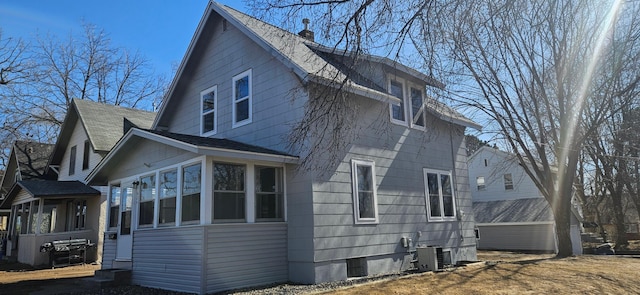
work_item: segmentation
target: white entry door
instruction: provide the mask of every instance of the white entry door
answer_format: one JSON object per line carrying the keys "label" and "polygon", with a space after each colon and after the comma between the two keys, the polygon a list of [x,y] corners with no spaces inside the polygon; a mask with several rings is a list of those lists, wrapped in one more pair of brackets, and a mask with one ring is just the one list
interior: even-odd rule
{"label": "white entry door", "polygon": [[122,183],[121,190],[121,200],[120,213],[118,227],[118,232],[116,254],[116,260],[120,260],[124,261],[131,260],[132,256],[132,223],[133,203],[135,192],[132,181]]}

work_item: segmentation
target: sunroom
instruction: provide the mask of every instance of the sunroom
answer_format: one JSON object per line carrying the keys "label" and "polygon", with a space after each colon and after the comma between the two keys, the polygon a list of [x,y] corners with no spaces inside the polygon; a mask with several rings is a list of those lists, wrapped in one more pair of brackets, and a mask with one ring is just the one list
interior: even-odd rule
{"label": "sunroom", "polygon": [[[210,291],[231,280],[257,280],[264,283],[288,279],[287,261],[286,187],[287,175],[299,158],[283,153],[234,141],[138,129],[133,128],[114,148],[88,177],[89,184],[108,185],[109,190],[103,260],[103,268],[128,268],[133,270],[133,283],[172,289],[185,285],[184,281],[193,282],[193,292]],[[255,257],[261,264],[257,267],[251,257]]]}
{"label": "sunroom", "polygon": [[[18,262],[33,265],[44,265],[49,263],[49,254],[40,252],[40,246],[49,242],[70,239],[84,239],[96,242],[98,235],[98,219],[87,218],[90,216],[97,216],[100,212],[100,191],[77,181],[28,180],[16,182],[0,206],[11,210],[7,240],[7,256],[16,257]],[[89,251],[85,260],[90,261],[95,261],[95,251]]]}

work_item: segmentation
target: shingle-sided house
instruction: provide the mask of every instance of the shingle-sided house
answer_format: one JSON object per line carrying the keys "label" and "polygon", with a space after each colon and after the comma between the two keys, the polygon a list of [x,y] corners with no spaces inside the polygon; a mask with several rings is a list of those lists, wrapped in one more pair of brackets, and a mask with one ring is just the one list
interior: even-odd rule
{"label": "shingle-sided house", "polygon": [[11,185],[4,200],[0,204],[0,208],[11,209],[7,255],[22,263],[40,265],[49,263],[49,254],[40,252],[40,246],[50,241],[69,239],[87,239],[96,244],[96,251],[88,253],[87,261],[101,260],[102,243],[105,221],[107,188],[91,187],[85,184],[84,179],[123,135],[125,129],[134,126],[146,128],[151,126],[156,113],[132,109],[84,100],[73,99],[70,104],[55,146],[49,149],[47,156],[43,157],[41,165],[46,174],[57,175],[47,179],[22,179]]}
{"label": "shingle-sided house", "polygon": [[[530,178],[519,164],[514,155],[488,146],[483,146],[470,157],[468,166],[475,221],[479,231],[478,249],[503,250],[516,250],[557,252],[557,244],[554,218],[549,204]],[[571,220],[571,236],[574,254],[582,254],[580,215],[578,209],[574,208]]]}
{"label": "shingle-sided house", "polygon": [[[160,109],[151,129],[132,128],[87,178],[91,185],[108,185],[110,193],[108,223],[104,245],[103,268],[130,268],[134,284],[197,293],[209,293],[229,289],[288,281],[311,284],[345,279],[349,277],[401,271],[411,266],[409,251],[417,245],[441,247],[450,263],[476,259],[474,227],[467,176],[464,131],[468,127],[478,128],[477,124],[425,96],[426,88],[442,86],[432,78],[385,58],[367,56],[368,70],[341,68],[339,55],[313,41],[291,33],[214,2],[210,2]],[[338,152],[339,162],[325,171],[298,169],[306,147],[289,148],[288,136],[293,125],[305,116],[305,106],[316,86],[335,76],[345,77],[345,70],[355,71],[344,90],[359,110],[357,124],[362,131]],[[382,124],[387,132],[383,134],[368,126]],[[311,146],[322,143],[311,136],[306,142]],[[312,161],[327,161],[320,156]]]}

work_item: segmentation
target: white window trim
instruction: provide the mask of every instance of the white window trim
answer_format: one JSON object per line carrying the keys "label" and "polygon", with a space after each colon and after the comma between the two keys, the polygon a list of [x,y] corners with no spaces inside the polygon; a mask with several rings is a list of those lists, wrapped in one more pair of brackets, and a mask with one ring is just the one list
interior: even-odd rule
{"label": "white window trim", "polygon": [[[503,176],[503,186],[505,191],[512,191],[516,188],[515,187],[513,179],[513,174],[511,173],[504,173]],[[510,174],[511,180],[510,184],[511,188],[507,188],[507,185],[506,176]]]}
{"label": "white window trim", "polygon": [[[217,133],[218,111],[217,113],[218,104],[217,100],[218,96],[217,85],[206,89],[200,92],[200,132],[201,136],[209,136],[213,135]],[[211,110],[205,113],[204,108],[204,95],[209,93],[214,92],[214,106],[213,110]],[[212,112],[214,115],[213,130],[204,132],[204,121],[205,115],[211,114]]]}
{"label": "white window trim", "polygon": [[[158,174],[156,170],[155,172],[144,174],[139,176],[136,181],[139,181],[141,186],[141,183],[142,178],[153,176],[155,181],[154,187],[156,194],[151,200],[142,200],[141,192],[142,188],[138,188],[140,189],[138,198],[139,198],[135,209],[137,218],[136,223],[136,228],[153,228],[155,225],[157,216],[156,213],[157,212],[156,207],[159,205],[155,203],[157,203],[159,199],[158,192],[159,194],[158,185]],[[147,224],[143,225],[140,224],[140,211],[141,203],[152,202],[154,206],[153,209],[153,219],[151,224]]]}
{"label": "white window trim", "polygon": [[[118,181],[114,181],[109,183],[108,186],[108,194],[106,216],[106,224],[105,228],[109,231],[113,232],[117,231],[118,227],[117,224],[114,228],[110,226],[111,214],[111,208],[113,207],[112,200],[112,187],[117,186],[119,191],[120,189],[121,191],[121,182],[119,179]],[[121,206],[121,195],[119,201],[119,206]]]}
{"label": "white window trim", "polygon": [[[206,156],[200,156],[189,160],[150,171],[148,171],[128,177],[111,181],[108,186],[117,185],[122,186],[122,183],[131,182],[137,180],[145,176],[156,175],[156,188],[157,192],[154,199],[154,219],[153,228],[158,228],[173,227],[204,224],[203,218],[205,202],[205,195],[204,186],[206,183],[203,176],[201,180],[201,193],[200,206],[201,214],[199,222],[192,221],[186,222],[181,222],[182,182],[182,168],[198,164],[201,164],[201,173],[205,172],[204,167],[206,159]],[[173,223],[158,224],[160,200],[160,193],[159,188],[160,178],[160,174],[177,168],[177,175],[176,210],[175,222]],[[139,210],[139,195],[132,200],[136,202],[132,204],[132,212]],[[138,229],[138,220],[132,220],[132,231]],[[108,206],[111,207],[110,194],[109,196]],[[141,229],[147,229],[151,227],[146,226]],[[109,220],[107,217],[107,229]],[[122,203],[122,198],[120,202]]]}
{"label": "white window trim", "polygon": [[[455,189],[455,181],[452,174],[452,170],[442,170],[423,168],[423,174],[426,208],[428,221],[457,221],[457,211]],[[428,173],[432,173],[438,174],[438,178],[439,184],[438,188],[439,200],[440,204],[441,216],[431,216],[431,210],[428,187],[427,178]],[[444,211],[444,203],[443,199],[442,188],[440,184],[440,175],[448,175],[450,178],[452,194],[452,204],[453,216],[445,216]]]}
{"label": "white window trim", "polygon": [[402,89],[403,97],[401,98],[403,105],[403,110],[405,120],[398,120],[393,117],[393,105],[397,106],[399,104],[392,102],[389,103],[389,112],[391,123],[407,126],[407,112],[406,95],[407,97],[406,88],[406,80],[396,77],[388,76],[387,81],[387,92],[391,95],[391,82],[394,81],[399,83],[402,85]]}
{"label": "white window trim", "polygon": [[[425,102],[426,96],[425,91],[425,87],[421,87],[417,84],[413,83],[407,83],[406,89],[407,95],[406,93],[405,103],[408,107],[408,116],[407,118],[411,128],[422,130],[426,130],[427,121],[426,114],[426,109]],[[413,110],[413,105],[411,99],[411,88],[413,88],[421,91],[422,97],[421,111],[423,115],[423,124],[426,126],[421,126],[414,123]]]}
{"label": "white window trim", "polygon": [[[377,186],[376,177],[375,162],[366,160],[362,160],[352,159],[351,162],[352,189],[353,205],[354,220],[355,224],[377,224],[379,221],[378,209],[377,194]],[[371,167],[371,173],[372,179],[371,179],[373,194],[373,200],[374,218],[359,218],[359,207],[358,187],[357,178],[357,165],[362,166],[367,166]]]}
{"label": "white window trim", "polygon": [[[477,176],[476,179],[476,190],[479,191],[485,191],[486,189],[486,180],[484,176]],[[479,183],[480,179],[482,179],[482,185]]]}
{"label": "white window trim", "polygon": [[[233,75],[232,84],[232,95],[231,99],[232,105],[232,128],[234,128],[246,125],[252,122],[252,69],[249,69],[239,74],[234,76]],[[246,76],[248,77],[248,98],[247,96],[248,104],[248,118],[240,122],[236,122],[236,108],[237,104],[236,97],[236,81],[241,79]]]}

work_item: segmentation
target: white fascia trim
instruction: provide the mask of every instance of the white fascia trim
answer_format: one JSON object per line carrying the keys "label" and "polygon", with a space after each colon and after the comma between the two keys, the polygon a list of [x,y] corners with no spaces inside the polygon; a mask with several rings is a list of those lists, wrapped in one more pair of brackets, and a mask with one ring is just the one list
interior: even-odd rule
{"label": "white fascia trim", "polygon": [[163,98],[159,109],[152,125],[151,129],[156,129],[159,120],[163,115],[167,105],[170,98],[174,92],[178,81],[182,75],[184,71],[186,64],[189,59],[202,32],[205,23],[208,19],[211,13],[214,2],[210,1],[205,10],[199,22],[195,32],[191,39],[186,52],[181,61],[175,75],[172,80],[168,90]]}
{"label": "white fascia trim", "polygon": [[495,226],[520,226],[541,225],[552,225],[556,224],[552,221],[541,221],[539,222],[507,222],[487,223],[476,223],[476,226],[488,226],[492,227]]}

